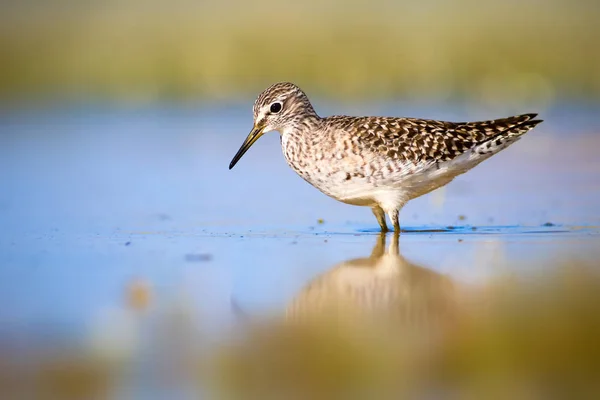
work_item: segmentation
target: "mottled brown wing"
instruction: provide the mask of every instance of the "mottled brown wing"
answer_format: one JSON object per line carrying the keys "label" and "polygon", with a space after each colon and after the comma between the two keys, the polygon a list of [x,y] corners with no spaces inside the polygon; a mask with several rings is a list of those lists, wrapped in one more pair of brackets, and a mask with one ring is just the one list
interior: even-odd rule
{"label": "mottled brown wing", "polygon": [[356,133],[355,140],[362,146],[377,154],[384,154],[388,157],[408,163],[439,162],[451,160],[471,149],[499,135],[521,135],[541,121],[533,119],[537,114],[525,114],[496,120],[472,122],[451,122],[410,118],[388,118],[384,117],[372,118],[367,117],[354,119],[353,128]]}

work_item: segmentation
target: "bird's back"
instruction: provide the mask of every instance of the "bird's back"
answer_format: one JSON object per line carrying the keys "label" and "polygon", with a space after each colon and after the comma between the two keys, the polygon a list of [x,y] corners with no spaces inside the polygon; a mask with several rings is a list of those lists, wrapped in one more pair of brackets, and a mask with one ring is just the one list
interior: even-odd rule
{"label": "bird's back", "polygon": [[352,146],[363,153],[392,160],[397,160],[405,164],[413,164],[449,161],[493,138],[500,137],[520,136],[542,121],[534,119],[537,114],[524,114],[517,116],[488,121],[466,122],[452,122],[411,118],[375,117],[357,117],[335,116],[324,119],[326,129],[339,139],[349,141]]}

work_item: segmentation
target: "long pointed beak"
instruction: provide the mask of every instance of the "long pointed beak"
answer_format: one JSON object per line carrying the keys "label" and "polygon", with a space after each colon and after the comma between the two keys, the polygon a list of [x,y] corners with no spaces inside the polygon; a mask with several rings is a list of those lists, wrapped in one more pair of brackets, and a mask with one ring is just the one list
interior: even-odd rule
{"label": "long pointed beak", "polygon": [[255,125],[250,133],[245,140],[236,154],[233,158],[229,166],[229,170],[231,170],[254,143],[262,136],[264,129]]}

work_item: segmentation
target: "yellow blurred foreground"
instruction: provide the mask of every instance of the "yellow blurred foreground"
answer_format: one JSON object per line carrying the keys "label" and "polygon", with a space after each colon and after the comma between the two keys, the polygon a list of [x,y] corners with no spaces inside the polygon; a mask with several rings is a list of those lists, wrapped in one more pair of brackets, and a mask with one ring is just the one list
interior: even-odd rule
{"label": "yellow blurred foreground", "polygon": [[256,324],[246,331],[241,340],[225,348],[218,357],[220,389],[229,394],[224,398],[245,399],[284,398],[303,399],[382,399],[415,398],[505,399],[594,398],[600,394],[600,349],[596,344],[600,329],[599,301],[600,279],[596,267],[573,262],[562,265],[548,265],[542,276],[496,279],[483,287],[469,288],[451,283],[448,278],[406,261],[392,244],[388,252],[383,252],[379,243],[370,259],[358,259],[341,264],[315,280],[294,300],[285,321]]}
{"label": "yellow blurred foreground", "polygon": [[[153,307],[150,285],[138,279],[126,287],[125,300],[134,324],[152,332],[143,357],[134,341],[114,341],[109,345],[59,351],[6,348],[0,349],[0,398],[73,399],[121,398],[132,389],[154,392],[155,398],[171,398],[184,391],[200,398],[200,393],[219,399],[387,399],[410,398],[500,399],[597,398],[600,394],[600,348],[596,345],[600,332],[600,278],[596,265],[571,262],[549,265],[517,277],[503,276],[476,286],[460,284],[436,272],[408,262],[399,254],[396,239],[386,248],[385,237],[380,236],[370,257],[348,261],[334,267],[308,284],[289,305],[285,315],[256,319],[242,313],[231,334],[214,341],[201,334],[192,317],[182,310],[165,314],[149,327],[146,312]],[[113,324],[110,329],[124,333],[123,327]]]}

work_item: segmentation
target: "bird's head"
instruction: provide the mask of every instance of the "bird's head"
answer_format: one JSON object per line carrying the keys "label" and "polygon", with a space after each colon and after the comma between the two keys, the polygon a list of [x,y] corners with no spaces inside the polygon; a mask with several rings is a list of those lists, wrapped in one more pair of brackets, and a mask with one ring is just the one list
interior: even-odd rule
{"label": "bird's head", "polygon": [[306,116],[316,116],[313,108],[307,96],[299,87],[292,83],[286,82],[274,84],[263,91],[256,100],[253,108],[254,124],[253,128],[232,160],[228,169],[232,169],[245,153],[264,133],[272,131],[278,131],[281,133],[291,130]]}

